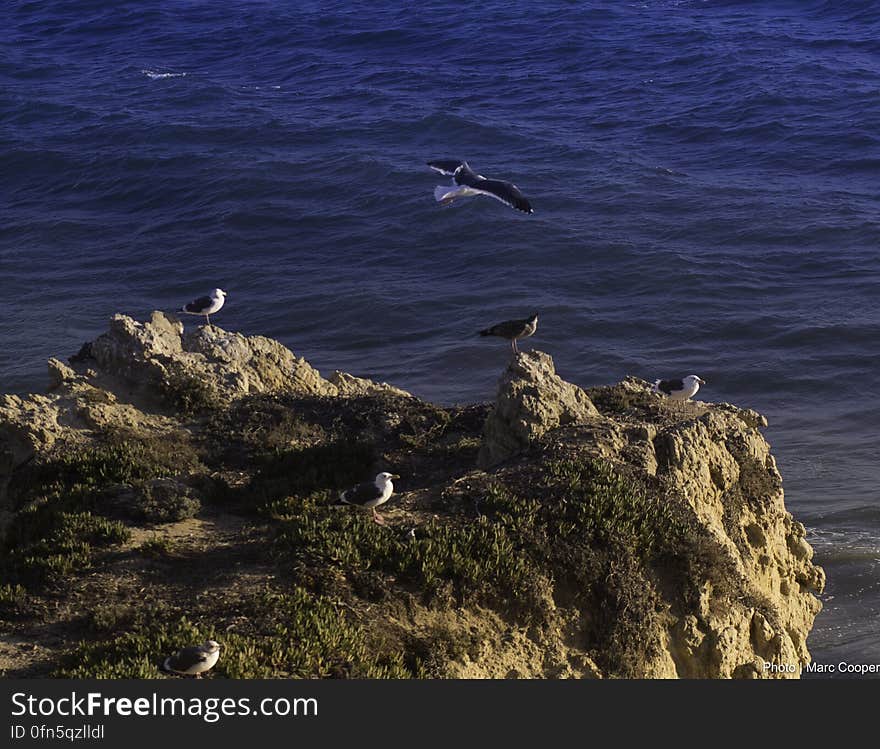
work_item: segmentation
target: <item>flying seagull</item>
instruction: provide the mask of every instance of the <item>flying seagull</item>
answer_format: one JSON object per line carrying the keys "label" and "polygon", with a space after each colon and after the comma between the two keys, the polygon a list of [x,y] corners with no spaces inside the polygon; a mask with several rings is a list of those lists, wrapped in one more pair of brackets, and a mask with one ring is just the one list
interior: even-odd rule
{"label": "flying seagull", "polygon": [[209,295],[200,297],[195,300],[188,303],[182,307],[180,311],[185,313],[197,315],[203,315],[206,317],[207,325],[210,326],[210,322],[209,315],[217,312],[223,307],[226,296],[226,292],[216,287]]}
{"label": "flying seagull", "polygon": [[497,336],[510,340],[513,352],[518,352],[517,341],[519,339],[531,336],[536,332],[538,315],[536,312],[529,318],[518,320],[511,320],[502,322],[483,330],[479,331],[479,336]]}
{"label": "flying seagull", "polygon": [[375,478],[374,482],[364,482],[342,492],[339,496],[339,501],[335,504],[350,504],[365,507],[372,510],[373,518],[379,525],[386,525],[375,509],[389,500],[394,490],[392,479],[400,479],[399,475],[381,471]]}
{"label": "flying seagull", "polygon": [[183,648],[175,654],[165,659],[163,666],[164,671],[176,673],[182,675],[193,675],[197,678],[201,678],[201,674],[213,668],[219,657],[220,644],[213,640],[209,640],[201,645]]}
{"label": "flying seagull", "polygon": [[656,380],[653,387],[653,391],[664,395],[673,401],[686,401],[693,397],[702,385],[707,383],[697,375],[690,375],[682,379],[660,380]]}
{"label": "flying seagull", "polygon": [[452,186],[436,186],[434,194],[437,201],[445,205],[461,197],[485,195],[492,197],[518,210],[530,214],[534,212],[530,203],[516,186],[511,182],[483,177],[475,173],[466,162],[454,160],[436,160],[427,162],[430,168],[444,175],[452,176]]}

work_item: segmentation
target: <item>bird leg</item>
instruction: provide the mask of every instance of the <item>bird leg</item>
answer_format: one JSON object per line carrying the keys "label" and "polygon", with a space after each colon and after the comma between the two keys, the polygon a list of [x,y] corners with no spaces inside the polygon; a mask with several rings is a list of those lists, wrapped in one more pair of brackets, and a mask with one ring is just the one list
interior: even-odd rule
{"label": "bird leg", "polygon": [[516,338],[513,338],[511,342],[513,352],[518,354],[518,350]]}
{"label": "bird leg", "polygon": [[385,526],[386,524],[385,520],[378,514],[375,508],[372,508],[373,519],[377,524]]}
{"label": "bird leg", "polygon": [[209,314],[206,314],[206,327],[210,327],[210,323]]}

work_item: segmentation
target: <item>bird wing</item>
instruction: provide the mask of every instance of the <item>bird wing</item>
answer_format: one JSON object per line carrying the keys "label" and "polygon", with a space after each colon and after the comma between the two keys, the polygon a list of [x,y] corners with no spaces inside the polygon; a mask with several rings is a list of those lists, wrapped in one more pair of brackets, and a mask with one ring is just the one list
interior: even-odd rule
{"label": "bird wing", "polygon": [[427,165],[432,169],[442,174],[450,176],[454,175],[458,168],[466,164],[467,163],[459,160],[435,160],[427,162]]}
{"label": "bird wing", "polygon": [[191,646],[182,649],[177,653],[169,658],[166,663],[170,669],[177,671],[184,671],[200,663],[208,660],[208,655],[201,646]]}
{"label": "bird wing", "polygon": [[203,296],[185,305],[184,310],[188,312],[198,312],[211,306],[214,300],[208,296]]}
{"label": "bird wing", "polygon": [[512,337],[521,333],[525,328],[527,321],[517,320],[512,320],[499,323],[489,328],[487,334],[501,337]]}
{"label": "bird wing", "polygon": [[347,504],[362,505],[379,498],[382,494],[381,490],[372,482],[365,482],[347,490],[340,495],[340,499]]}
{"label": "bird wing", "polygon": [[675,391],[680,391],[684,389],[684,383],[682,379],[678,379],[676,380],[661,380],[658,384],[658,389],[668,395],[669,394]]}
{"label": "bird wing", "polygon": [[[513,183],[500,180],[480,178],[477,174],[478,179],[467,185],[472,189],[477,192],[494,198],[515,209],[529,214],[533,213],[533,209],[529,201]],[[456,180],[460,179],[457,175]]]}

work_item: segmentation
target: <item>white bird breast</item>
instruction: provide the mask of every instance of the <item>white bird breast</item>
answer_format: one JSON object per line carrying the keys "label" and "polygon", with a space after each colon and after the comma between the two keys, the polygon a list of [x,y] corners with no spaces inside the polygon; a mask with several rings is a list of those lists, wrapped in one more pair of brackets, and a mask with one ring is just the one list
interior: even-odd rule
{"label": "white bird breast", "polygon": [[698,391],[700,387],[699,382],[694,381],[688,386],[686,385],[684,389],[680,391],[674,391],[668,396],[672,400],[687,400],[693,397]]}
{"label": "white bird breast", "polygon": [[370,507],[379,506],[387,502],[393,493],[393,484],[391,480],[386,480],[384,486],[378,487],[381,489],[382,493],[375,503],[369,503],[365,506]]}
{"label": "white bird breast", "polygon": [[454,185],[450,186],[437,186],[435,189],[435,198],[438,202],[451,201],[457,198],[475,196],[480,195],[484,193],[465,186],[459,186]]}

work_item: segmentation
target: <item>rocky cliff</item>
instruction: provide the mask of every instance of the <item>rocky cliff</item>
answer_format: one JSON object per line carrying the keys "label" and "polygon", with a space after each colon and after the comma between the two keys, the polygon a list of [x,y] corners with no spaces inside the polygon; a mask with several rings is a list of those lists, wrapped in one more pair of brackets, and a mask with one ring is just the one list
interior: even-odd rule
{"label": "rocky cliff", "polygon": [[[691,677],[764,677],[764,664],[807,664],[807,641],[824,581],[801,526],[785,509],[781,477],[760,429],[767,423],[762,415],[726,404],[691,403],[673,408],[637,379],[587,390],[559,378],[549,355],[534,351],[517,355],[501,375],[496,404],[443,409],[391,387],[337,372],[328,379],[276,341],[205,327],[186,333],[178,320],[156,312],[147,324],[116,315],[109,330],[65,363],[51,359],[47,394],[0,399],[0,573],[0,674],[150,677],[167,649],[214,635],[226,645],[214,676]],[[355,508],[331,506],[338,490],[387,469],[402,475],[381,527]]]}

